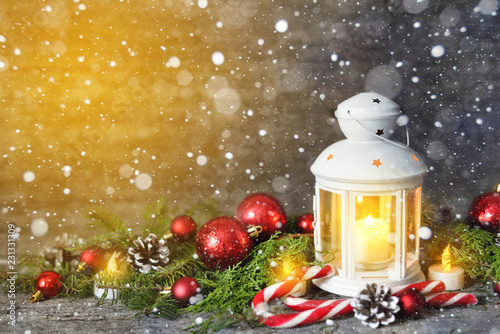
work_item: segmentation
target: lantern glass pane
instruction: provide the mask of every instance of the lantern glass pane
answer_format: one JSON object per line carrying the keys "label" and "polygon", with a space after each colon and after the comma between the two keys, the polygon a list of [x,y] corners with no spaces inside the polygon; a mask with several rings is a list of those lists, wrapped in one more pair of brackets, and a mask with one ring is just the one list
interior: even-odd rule
{"label": "lantern glass pane", "polygon": [[320,227],[321,249],[321,259],[326,262],[331,262],[334,267],[342,271],[342,259],[341,220],[341,195],[321,189],[319,191],[319,219]]}
{"label": "lantern glass pane", "polygon": [[418,256],[419,242],[418,233],[420,226],[421,198],[421,189],[420,187],[406,194],[406,224],[407,230],[406,237],[407,235],[406,244],[406,267],[408,268],[413,265],[418,263]]}
{"label": "lantern glass pane", "polygon": [[396,222],[396,195],[364,196],[355,196],[355,256],[355,262],[356,272],[377,271],[376,275],[390,275],[390,271],[394,269],[395,242]]}

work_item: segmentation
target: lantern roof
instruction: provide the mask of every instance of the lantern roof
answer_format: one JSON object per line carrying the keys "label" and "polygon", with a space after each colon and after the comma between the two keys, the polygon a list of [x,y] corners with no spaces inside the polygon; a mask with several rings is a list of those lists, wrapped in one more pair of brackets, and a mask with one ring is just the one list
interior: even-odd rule
{"label": "lantern roof", "polygon": [[398,182],[408,179],[421,178],[425,175],[427,168],[423,161],[413,150],[402,144],[387,139],[392,133],[397,119],[401,114],[399,106],[389,99],[379,94],[371,92],[366,92],[357,95],[341,103],[335,113],[338,119],[341,129],[347,138],[331,145],[321,153],[311,167],[312,173],[318,178],[341,182],[364,183],[375,183]]}
{"label": "lantern roof", "polygon": [[412,150],[403,146],[381,140],[375,141],[358,141],[346,139],[331,145],[321,153],[311,167],[311,171],[316,177],[328,180],[345,182],[360,183],[383,183],[423,177],[427,171],[427,167],[419,156]]}

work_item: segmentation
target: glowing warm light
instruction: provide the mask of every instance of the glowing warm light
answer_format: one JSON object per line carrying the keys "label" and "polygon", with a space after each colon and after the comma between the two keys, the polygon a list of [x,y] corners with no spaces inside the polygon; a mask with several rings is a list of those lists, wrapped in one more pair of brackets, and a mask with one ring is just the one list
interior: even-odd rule
{"label": "glowing warm light", "polygon": [[443,271],[450,271],[451,269],[451,259],[450,245],[446,245],[448,246],[444,249],[442,256],[442,265]]}
{"label": "glowing warm light", "polygon": [[371,227],[373,222],[373,219],[371,215],[370,214],[366,220],[366,222],[365,226],[367,227]]}
{"label": "glowing warm light", "polygon": [[118,270],[118,265],[116,261],[116,257],[117,255],[115,251],[108,262],[107,267],[106,269],[108,274],[113,274],[117,272]]}
{"label": "glowing warm light", "polygon": [[359,203],[363,203],[363,196],[357,196],[356,198],[356,202]]}
{"label": "glowing warm light", "polygon": [[291,273],[294,267],[293,268],[293,264],[289,263],[288,261],[284,261],[282,266],[284,275],[287,276]]}
{"label": "glowing warm light", "polygon": [[388,239],[389,231],[389,223],[383,219],[374,218],[370,215],[365,219],[356,220],[355,233],[356,235],[355,240],[356,250],[355,254],[357,263],[363,263],[370,264],[382,262],[388,260],[390,256]]}
{"label": "glowing warm light", "polygon": [[444,282],[447,290],[458,290],[464,288],[464,281],[465,271],[461,267],[454,265],[453,267],[451,264],[452,256],[451,258],[450,244],[444,250],[442,256],[442,262],[440,265],[439,263],[432,265],[428,268],[428,280],[440,280]]}
{"label": "glowing warm light", "polygon": [[286,258],[288,259],[283,260],[282,263],[275,263],[275,266],[271,265],[276,269],[274,269],[274,273],[275,281],[280,281],[286,278],[290,278],[294,276],[294,271],[300,268],[301,262],[300,260],[296,259]]}

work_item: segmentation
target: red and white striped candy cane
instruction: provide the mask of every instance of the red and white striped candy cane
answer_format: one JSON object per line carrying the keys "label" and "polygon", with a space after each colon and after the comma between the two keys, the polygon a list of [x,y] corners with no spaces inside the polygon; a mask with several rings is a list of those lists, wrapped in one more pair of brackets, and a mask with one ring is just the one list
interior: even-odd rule
{"label": "red and white striped candy cane", "polygon": [[[281,298],[285,305],[291,309],[295,311],[303,311],[326,305],[336,300],[310,300],[299,298],[295,298],[288,295]],[[399,291],[405,288],[414,288],[421,292],[424,295],[431,293],[437,293],[445,291],[445,286],[444,282],[440,281],[427,281],[423,282],[415,283],[412,284],[390,288],[393,295]]]}
{"label": "red and white striped candy cane", "polygon": [[313,323],[331,318],[335,316],[339,316],[354,313],[351,304],[352,299],[333,300],[327,305],[304,311],[287,314],[271,315],[267,317],[259,319],[261,323],[269,327],[280,328],[289,328],[301,326]]}
{"label": "red and white striped candy cane", "polygon": [[300,268],[296,269],[288,276],[283,280],[288,280],[294,278],[296,278],[304,281],[318,278],[331,276],[336,273],[336,269],[329,264],[328,264],[323,267],[317,266],[313,266],[309,267],[303,266]]}
{"label": "red and white striped candy cane", "polygon": [[447,293],[443,293],[429,294],[425,296],[426,302],[429,307],[437,307],[460,306],[471,306],[476,305],[478,301],[476,297],[472,294],[466,293],[455,293],[449,292]]}
{"label": "red and white striped candy cane", "polygon": [[292,296],[285,296],[280,298],[285,305],[289,308],[294,311],[302,312],[320,307],[326,307],[339,301],[334,299],[328,300],[310,300],[301,298],[297,298]]}
{"label": "red and white striped candy cane", "polygon": [[274,315],[268,311],[267,303],[272,300],[279,298],[286,295],[292,294],[302,289],[303,282],[298,279],[292,279],[274,284],[268,287],[263,289],[253,298],[252,303],[252,308],[255,315],[259,317],[267,317]]}
{"label": "red and white striped candy cane", "polygon": [[433,280],[435,281],[427,281],[400,286],[392,288],[391,289],[391,293],[394,294],[401,290],[405,288],[414,288],[421,292],[424,295],[431,293],[437,293],[444,292],[445,290],[445,286],[444,282],[437,280]]}
{"label": "red and white striped candy cane", "polygon": [[308,312],[312,314],[300,315],[299,313],[293,314],[274,315],[268,311],[267,303],[274,299],[293,294],[302,289],[305,282],[304,277],[308,280],[318,278],[332,276],[335,272],[335,268],[329,265],[322,268],[318,266],[308,267],[298,270],[283,281],[272,285],[262,290],[256,295],[252,301],[252,308],[255,315],[260,318],[259,321],[268,326],[273,327],[288,328],[318,321],[317,319],[328,315],[329,311],[325,309],[320,310],[317,312]]}

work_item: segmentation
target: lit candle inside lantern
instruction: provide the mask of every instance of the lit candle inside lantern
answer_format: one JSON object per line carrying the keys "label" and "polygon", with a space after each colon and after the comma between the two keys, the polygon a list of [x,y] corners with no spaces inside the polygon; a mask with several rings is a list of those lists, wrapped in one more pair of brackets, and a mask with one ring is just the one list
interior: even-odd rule
{"label": "lit candle inside lantern", "polygon": [[447,290],[458,290],[464,287],[464,270],[460,267],[451,265],[451,261],[452,259],[450,249],[450,245],[448,245],[443,252],[441,264],[435,264],[429,267],[428,272],[428,280],[440,280],[444,282]]}
{"label": "lit candle inside lantern", "polygon": [[356,262],[370,264],[387,261],[390,257],[388,236],[389,234],[389,223],[383,219],[373,218],[369,215],[367,219],[361,219],[356,221],[355,242],[355,250]]}
{"label": "lit candle inside lantern", "polygon": [[[94,285],[94,296],[100,298],[101,298],[107,288],[101,288],[100,285],[111,285],[116,284],[118,279],[121,274],[118,268],[118,264],[116,259],[119,255],[114,251],[108,262],[106,269],[100,272],[95,275],[96,281]],[[118,297],[118,289],[108,288],[108,292],[105,299],[112,299]]]}

